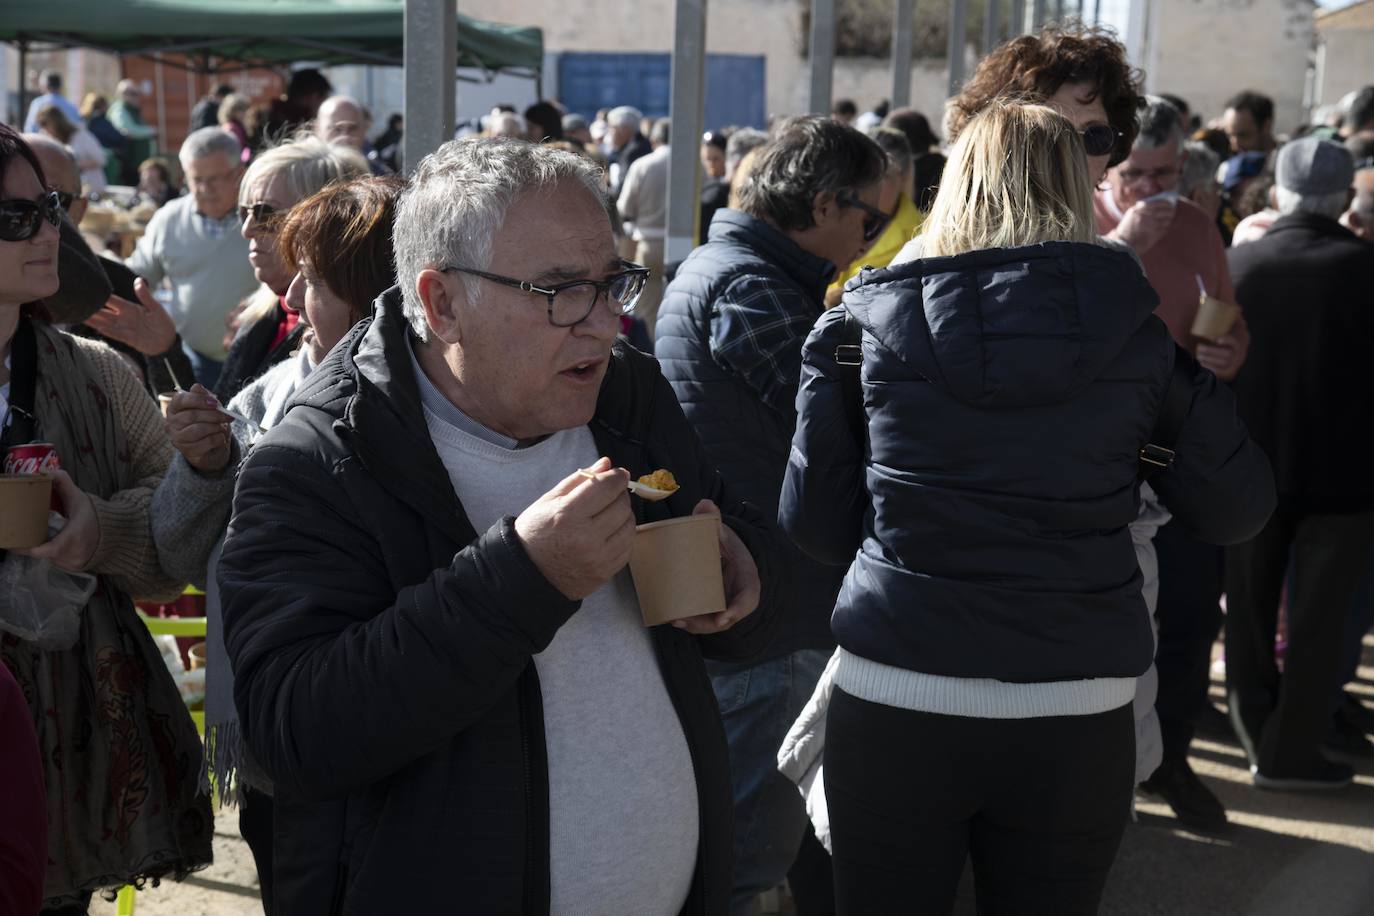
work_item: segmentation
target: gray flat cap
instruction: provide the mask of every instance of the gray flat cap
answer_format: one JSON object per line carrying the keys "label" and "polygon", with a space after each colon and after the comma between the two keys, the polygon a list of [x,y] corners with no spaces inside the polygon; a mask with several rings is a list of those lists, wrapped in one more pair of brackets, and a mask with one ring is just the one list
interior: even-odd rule
{"label": "gray flat cap", "polygon": [[1284,145],[1278,153],[1276,167],[1276,183],[1282,188],[1306,196],[1330,194],[1350,188],[1354,177],[1353,159],[1349,151],[1341,144],[1312,137],[1306,137]]}

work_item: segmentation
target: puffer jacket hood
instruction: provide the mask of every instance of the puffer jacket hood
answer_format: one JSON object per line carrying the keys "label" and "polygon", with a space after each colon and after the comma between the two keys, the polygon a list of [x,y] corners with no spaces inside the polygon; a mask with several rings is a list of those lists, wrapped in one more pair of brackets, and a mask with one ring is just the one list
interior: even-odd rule
{"label": "puffer jacket hood", "polygon": [[1123,251],[1094,244],[1053,242],[1017,248],[984,250],[951,257],[920,259],[882,270],[865,270],[846,287],[845,305],[872,337],[914,372],[962,402],[977,407],[1014,407],[1063,402],[1094,381],[1118,356],[1158,304],[1158,298],[1133,258]]}

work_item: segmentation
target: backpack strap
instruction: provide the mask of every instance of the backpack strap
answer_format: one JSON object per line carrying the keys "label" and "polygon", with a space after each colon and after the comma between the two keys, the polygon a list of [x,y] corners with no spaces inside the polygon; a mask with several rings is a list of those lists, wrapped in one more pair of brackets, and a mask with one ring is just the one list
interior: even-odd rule
{"label": "backpack strap", "polygon": [[834,357],[840,369],[839,379],[846,415],[853,439],[862,446],[865,440],[865,420],[862,397],[861,372],[863,357],[861,342],[862,336],[862,327],[847,308],[841,307],[844,316],[843,333],[840,343],[836,346]]}
{"label": "backpack strap", "polygon": [[1176,457],[1175,449],[1191,406],[1195,363],[1187,352],[1176,344],[1171,372],[1149,439],[1139,451],[1138,479],[1143,482],[1161,470],[1171,467]]}

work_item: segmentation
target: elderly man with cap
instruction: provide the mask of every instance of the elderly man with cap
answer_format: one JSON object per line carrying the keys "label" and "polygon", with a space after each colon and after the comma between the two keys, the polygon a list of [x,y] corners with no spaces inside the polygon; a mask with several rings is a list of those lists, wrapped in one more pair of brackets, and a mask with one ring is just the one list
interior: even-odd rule
{"label": "elderly man with cap", "polygon": [[[1343,626],[1353,595],[1374,546],[1374,480],[1367,467],[1374,440],[1367,418],[1374,414],[1374,392],[1365,363],[1374,346],[1374,249],[1337,222],[1352,198],[1353,159],[1344,147],[1329,141],[1307,138],[1283,146],[1277,157],[1276,194],[1280,216],[1263,239],[1230,251],[1229,264],[1252,337],[1249,357],[1235,384],[1240,416],[1273,463],[1279,496],[1278,510],[1255,540],[1228,549],[1226,658],[1231,718],[1250,758],[1254,783],[1261,788],[1292,791],[1340,788],[1352,782],[1352,769],[1323,748],[1338,680]],[[1278,605],[1290,558],[1295,572],[1288,596],[1288,646],[1281,677],[1273,653]]]}

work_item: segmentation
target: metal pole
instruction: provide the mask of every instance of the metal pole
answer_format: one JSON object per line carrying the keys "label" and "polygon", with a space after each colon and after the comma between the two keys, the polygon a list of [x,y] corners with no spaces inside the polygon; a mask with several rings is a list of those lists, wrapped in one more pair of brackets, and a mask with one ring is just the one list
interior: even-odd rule
{"label": "metal pole", "polygon": [[1065,0],[1055,0],[1054,11],[1054,21],[1057,23],[1062,23],[1064,19],[1065,7]]}
{"label": "metal pole", "polygon": [[982,52],[985,56],[1000,43],[999,19],[1001,0],[987,0],[984,19],[983,43]]}
{"label": "metal pole", "polygon": [[1094,0],[1093,21],[1094,25],[1099,25],[1101,22],[1101,10],[1102,0]]}
{"label": "metal pole", "polygon": [[913,53],[913,28],[915,0],[896,0],[894,26],[892,44],[892,75],[891,108],[895,109],[908,106],[910,102],[911,70]]}
{"label": "metal pole", "polygon": [[1026,0],[1011,0],[1009,31],[1009,37],[1017,37],[1026,33]]}
{"label": "metal pole", "polygon": [[154,66],[155,88],[157,95],[157,104],[158,140],[154,147],[155,151],[168,151],[172,150],[166,127],[166,93],[162,57],[162,53],[156,53],[154,57]]}
{"label": "metal pole", "polygon": [[664,252],[665,264],[680,261],[696,247],[699,236],[701,172],[699,146],[703,131],[707,0],[675,0],[674,46],[671,67],[671,119],[669,153],[669,190],[667,216],[667,235]]}
{"label": "metal pole", "polygon": [[951,0],[950,9],[948,51],[948,95],[952,97],[960,91],[964,77],[964,53],[966,38],[966,0]]}
{"label": "metal pole", "polygon": [[810,90],[808,109],[810,113],[823,116],[829,113],[832,99],[835,40],[835,0],[811,0],[810,45]]}
{"label": "metal pole", "polygon": [[1032,30],[1038,31],[1045,24],[1047,13],[1047,0],[1033,0],[1032,7]]}
{"label": "metal pole", "polygon": [[452,138],[454,134],[457,36],[456,5],[450,0],[405,0],[404,27],[404,109],[405,129],[402,139],[403,168],[409,172],[424,157]]}
{"label": "metal pole", "polygon": [[18,44],[19,55],[18,60],[18,110],[16,114],[16,121],[20,130],[24,130],[27,117],[27,42],[21,40]]}

